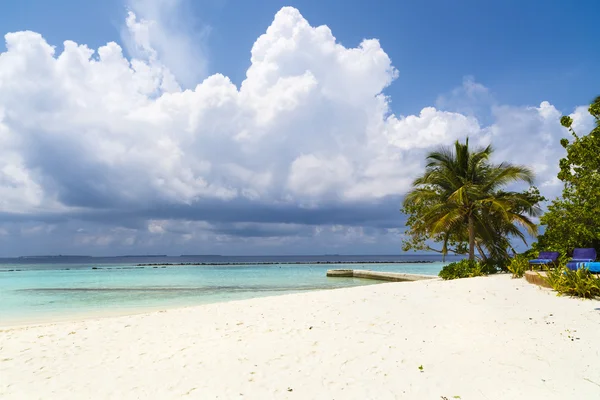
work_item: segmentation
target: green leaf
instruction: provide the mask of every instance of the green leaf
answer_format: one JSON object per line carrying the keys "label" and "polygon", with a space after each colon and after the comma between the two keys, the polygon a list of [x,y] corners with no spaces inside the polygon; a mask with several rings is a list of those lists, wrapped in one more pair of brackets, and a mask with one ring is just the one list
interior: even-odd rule
{"label": "green leaf", "polygon": [[[425,172],[413,182],[413,188],[406,196],[401,211],[408,215],[406,236],[403,242],[403,250],[419,250],[436,251],[445,255],[450,251],[460,254],[466,254],[468,249],[476,247],[480,258],[485,261],[493,260],[501,268],[505,268],[509,260],[510,240],[515,238],[525,241],[525,236],[521,229],[535,235],[538,227],[530,219],[540,214],[538,203],[544,199],[536,188],[520,193],[502,190],[506,185],[521,181],[528,183],[533,182],[533,174],[529,168],[508,163],[492,164],[489,160],[493,152],[493,147],[470,149],[468,139],[464,144],[456,141],[453,148],[442,147],[428,155]],[[431,243],[441,243],[441,249],[432,248]],[[476,258],[474,253],[468,255],[472,261]],[[469,220],[472,224],[472,231],[469,227]]]}
{"label": "green leaf", "polygon": [[560,170],[558,177],[564,184],[561,198],[554,199],[548,207],[548,211],[540,218],[541,224],[545,226],[545,232],[538,237],[538,242],[533,246],[537,250],[552,250],[559,251],[564,254],[571,254],[574,248],[593,247],[600,253],[600,112],[600,97],[597,97],[588,110],[596,119],[595,127],[588,135],[578,136],[571,127],[572,121],[571,117],[563,117],[561,121],[562,125],[569,129],[573,137],[571,141],[564,139],[560,142],[566,150],[566,156],[559,161]]}

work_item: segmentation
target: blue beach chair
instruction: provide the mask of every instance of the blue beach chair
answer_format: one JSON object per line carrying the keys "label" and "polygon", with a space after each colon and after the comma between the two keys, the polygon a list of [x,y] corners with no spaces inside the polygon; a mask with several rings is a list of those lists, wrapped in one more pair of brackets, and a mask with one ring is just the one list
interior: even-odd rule
{"label": "blue beach chair", "polygon": [[583,268],[588,268],[591,272],[596,273],[600,273],[600,262],[595,262],[597,254],[594,248],[578,248],[573,251],[573,258],[567,263],[567,267],[572,270],[575,270]]}
{"label": "blue beach chair", "polygon": [[538,258],[531,260],[529,260],[530,268],[532,268],[534,264],[535,265],[548,265],[546,266],[556,265],[559,256],[559,252],[547,251],[543,251],[539,253]]}

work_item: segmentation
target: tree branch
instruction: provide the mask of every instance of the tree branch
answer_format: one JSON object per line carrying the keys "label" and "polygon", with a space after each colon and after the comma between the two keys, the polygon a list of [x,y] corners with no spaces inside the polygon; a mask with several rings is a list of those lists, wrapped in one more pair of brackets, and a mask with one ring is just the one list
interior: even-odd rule
{"label": "tree branch", "polygon": [[[435,249],[427,245],[426,248],[427,250],[439,253],[441,254],[444,253],[443,250],[441,250]],[[447,252],[451,252],[457,254],[459,254],[455,248],[449,248],[448,247]]]}

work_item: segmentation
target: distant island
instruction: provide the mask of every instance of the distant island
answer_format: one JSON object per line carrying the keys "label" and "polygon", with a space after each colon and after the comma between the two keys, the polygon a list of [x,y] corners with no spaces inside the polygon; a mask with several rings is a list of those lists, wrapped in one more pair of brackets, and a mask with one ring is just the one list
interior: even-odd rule
{"label": "distant island", "polygon": [[52,258],[93,258],[93,256],[85,255],[34,255],[32,256],[20,256],[17,258],[22,259],[33,259]]}
{"label": "distant island", "polygon": [[116,256],[115,258],[121,257],[124,258],[140,258],[159,257],[169,257],[166,255],[124,255],[122,256]]}
{"label": "distant island", "polygon": [[181,255],[178,257],[224,257],[221,255],[206,254],[202,255],[187,255],[183,254],[185,255]]}

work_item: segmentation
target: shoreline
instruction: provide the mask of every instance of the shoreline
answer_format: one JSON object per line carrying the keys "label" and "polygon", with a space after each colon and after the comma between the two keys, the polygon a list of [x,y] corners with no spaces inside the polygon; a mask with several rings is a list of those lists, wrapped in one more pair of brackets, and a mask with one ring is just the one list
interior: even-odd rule
{"label": "shoreline", "polygon": [[239,398],[262,399],[267,398],[420,399],[459,398],[464,399],[531,399],[600,398],[600,343],[596,340],[600,317],[600,301],[558,297],[551,291],[504,275],[451,281],[427,280],[405,283],[386,283],[203,305],[135,315],[25,327],[0,331],[1,364],[0,397],[11,398]]}
{"label": "shoreline", "polygon": [[89,321],[94,321],[114,318],[131,317],[135,316],[186,308],[203,306],[203,303],[198,305],[169,308],[162,307],[158,308],[134,309],[118,311],[114,310],[75,313],[67,315],[52,315],[41,318],[29,319],[26,317],[22,319],[9,319],[7,323],[0,321],[0,332],[5,332],[13,330],[36,328],[66,324],[79,323]]}
{"label": "shoreline", "polygon": [[[194,284],[181,281],[181,286],[175,286],[174,282],[157,281],[139,286],[118,286],[114,283],[105,287],[101,285],[97,287],[89,283],[78,283],[74,286],[67,283],[58,282],[51,286],[46,284],[34,289],[21,288],[15,291],[23,293],[28,290],[49,291],[52,296],[56,296],[57,305],[47,304],[40,306],[27,306],[21,312],[17,303],[11,307],[0,308],[0,329],[22,326],[69,321],[77,321],[101,317],[105,317],[142,314],[148,312],[167,310],[256,298],[277,296],[310,291],[332,290],[340,287],[369,285],[379,283],[358,277],[346,279],[342,283],[337,279],[333,280],[326,276],[326,269],[322,273],[317,271],[319,282],[305,285],[293,278],[288,278],[280,285],[270,282],[270,286],[259,290],[248,283],[248,287],[244,288],[244,282],[233,282],[231,291],[224,287],[210,287],[219,283],[199,281],[198,286],[184,286]],[[105,303],[100,302],[88,303],[76,300],[88,291],[94,291],[93,296],[102,299],[104,295],[96,292],[117,291],[122,294],[106,295],[112,297],[140,296],[140,300],[119,302],[112,300]],[[173,290],[173,294],[168,293],[137,295],[129,294],[137,291],[144,292],[152,290]],[[103,270],[110,274],[112,269],[128,269],[128,267],[109,267]],[[86,274],[90,268],[78,270]],[[436,276],[431,272],[431,278]],[[181,295],[176,291],[183,291]],[[242,285],[238,289],[236,285]],[[74,299],[72,305],[70,299]]]}
{"label": "shoreline", "polygon": [[[14,319],[8,318],[0,320],[0,332],[17,328],[25,328],[66,323],[79,322],[91,320],[132,316],[199,307],[209,305],[236,302],[240,302],[257,299],[278,297],[303,293],[311,293],[333,291],[357,287],[370,286],[376,284],[381,284],[386,282],[374,283],[366,283],[372,280],[365,278],[349,278],[354,279],[368,281],[363,284],[355,286],[345,287],[338,287],[308,290],[289,291],[272,294],[266,294],[243,299],[226,299],[201,303],[185,305],[177,304],[155,306],[126,308],[122,309],[116,308],[106,310],[91,310],[59,315],[55,314],[42,317],[34,317],[30,318],[26,317]],[[418,276],[417,274],[404,274]]]}
{"label": "shoreline", "polygon": [[[369,286],[375,283],[364,283],[366,284],[348,287],[317,289],[306,291],[292,291],[268,295],[258,296],[245,299],[222,300],[196,304],[184,305],[169,305],[142,307],[136,307],[124,309],[119,309],[84,311],[70,314],[56,315],[41,317],[0,320],[0,332],[12,329],[24,328],[75,322],[81,322],[81,321],[132,316],[144,314],[150,314],[172,310],[184,309],[205,306],[205,305],[226,303],[272,297],[277,297],[305,293],[340,290],[355,287]],[[400,281],[396,281],[407,283],[423,279],[439,280],[436,275],[417,274],[401,273],[406,277],[414,277],[414,279],[407,279]],[[374,279],[360,276],[350,277],[350,279],[371,281]],[[364,272],[374,272],[377,274],[386,274],[378,271],[361,271]],[[378,284],[389,282],[389,280],[375,279],[382,281]],[[348,279],[348,277],[342,277],[341,279]],[[332,278],[328,274],[326,278]]]}
{"label": "shoreline", "polygon": [[[93,322],[116,318],[116,319],[141,316],[145,317],[158,314],[187,310],[222,304],[240,303],[249,302],[256,300],[270,299],[305,294],[328,292],[372,286],[367,284],[358,286],[334,288],[274,294],[243,299],[226,300],[192,305],[181,305],[154,307],[142,309],[132,309],[122,310],[113,314],[111,310],[107,311],[105,310],[89,313],[80,313],[62,316],[50,316],[47,320],[26,322],[28,321],[17,324],[2,325],[0,320],[0,333],[12,330],[27,329],[86,322]],[[381,282],[380,284],[389,283],[391,282]]]}

